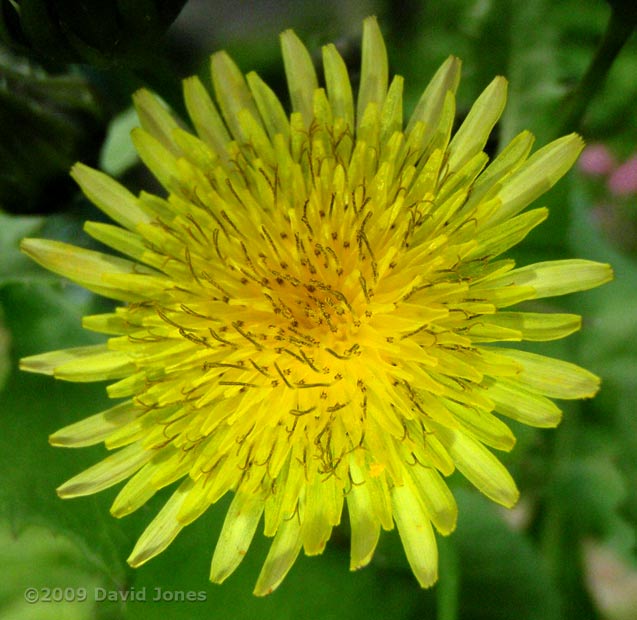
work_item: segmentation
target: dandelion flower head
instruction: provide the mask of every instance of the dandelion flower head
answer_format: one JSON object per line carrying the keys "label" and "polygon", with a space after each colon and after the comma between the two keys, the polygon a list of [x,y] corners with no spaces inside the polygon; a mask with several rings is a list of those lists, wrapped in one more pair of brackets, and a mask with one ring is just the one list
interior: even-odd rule
{"label": "dandelion flower head", "polygon": [[126,480],[110,509],[117,518],[133,512],[168,484],[174,491],[139,539],[128,561],[137,567],[164,550],[181,530],[228,493],[233,497],[212,558],[211,579],[221,583],[241,562],[260,523],[272,543],[254,591],[266,595],[280,584],[300,552],[320,555],[346,508],[351,530],[351,569],[369,564],[382,530],[397,528],[408,560],[419,583],[426,588],[437,580],[436,531],[445,536],[455,530],[457,507],[445,479],[457,470],[494,502],[511,507],[519,496],[514,481],[492,450],[509,451],[516,442],[506,417],[537,427],[555,427],[562,415],[553,400],[592,397],[599,379],[579,366],[497,343],[561,339],[580,328],[580,316],[508,310],[520,302],[589,289],[611,279],[609,266],[580,259],[543,262],[521,267],[501,256],[548,216],[545,208],[522,211],[569,170],[584,146],[574,133],[532,152],[533,135],[522,131],[490,162],[483,148],[505,105],[507,81],[497,76],[479,97],[456,132],[452,132],[461,62],[452,56],[436,72],[406,124],[403,120],[401,76],[389,80],[386,49],[375,18],[364,20],[360,85],[355,99],[344,61],[333,44],[322,48],[325,87],[321,87],[309,52],[291,30],[280,39],[292,110],[288,115],[276,95],[254,72],[244,76],[224,51],[211,57],[213,97],[197,77],[184,80],[184,100],[195,132],[189,131],[150,93],[142,89],[134,98],[141,125],[131,136],[141,159],[165,189],[165,195],[134,194],[103,173],[78,163],[71,172],[86,196],[117,223],[87,222],[85,231],[120,255],[84,249],[52,240],[24,239],[23,250],[40,264],[98,294],[122,302],[113,312],[84,317],[83,328],[108,335],[106,343],[34,355],[22,361],[22,368],[69,381],[106,381],[115,406],[55,432],[51,444],[75,448],[103,442],[112,454],[57,489],[62,498],[92,494]]}

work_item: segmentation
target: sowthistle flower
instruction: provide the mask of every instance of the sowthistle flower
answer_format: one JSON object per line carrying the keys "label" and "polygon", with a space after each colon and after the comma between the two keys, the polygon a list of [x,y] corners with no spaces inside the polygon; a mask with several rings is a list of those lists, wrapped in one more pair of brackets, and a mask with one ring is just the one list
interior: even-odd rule
{"label": "sowthistle flower", "polygon": [[486,496],[509,508],[518,500],[517,485],[491,450],[510,450],[516,441],[503,417],[541,428],[558,425],[562,413],[552,400],[593,397],[599,378],[573,364],[496,343],[561,339],[580,328],[579,315],[508,310],[517,303],[590,289],[611,279],[609,266],[585,260],[559,260],[518,267],[505,253],[548,217],[546,208],[522,211],[569,170],[583,147],[579,135],[569,134],[530,154],[534,137],[524,130],[490,164],[483,148],[505,105],[507,82],[498,76],[489,84],[452,137],[460,61],[450,56],[436,73],[404,126],[401,76],[389,80],[386,49],[375,18],[364,21],[360,86],[355,104],[345,63],[333,45],[323,47],[324,88],[320,86],[309,52],[291,30],[280,37],[293,112],[288,116],[276,95],[255,73],[243,75],[224,51],[211,57],[214,101],[196,76],[184,81],[185,103],[196,133],[186,130],[156,98],[142,89],[134,98],[141,125],[131,136],[141,159],[164,187],[167,195],[133,194],[103,173],[78,163],[71,173],[87,197],[118,224],[87,222],[86,232],[128,259],[40,238],[24,240],[23,250],[40,264],[98,294],[123,302],[114,312],[84,317],[83,328],[108,335],[106,343],[40,354],[22,360],[23,369],[70,381],[110,381],[107,394],[121,403],[54,433],[52,445],[76,448],[102,442],[114,453],[57,489],[62,498],[93,494],[128,479],[110,509],[117,518],[135,511],[163,487],[176,483],[176,489],[139,539],[128,561],[137,567],[165,549],[182,529],[228,493],[234,495],[212,558],[211,579],[221,583],[240,564],[263,517],[265,536],[274,537],[254,593],[267,594],[279,585],[301,551],[320,555],[347,505],[351,534],[351,569],[369,564],[382,530],[396,526],[417,581],[426,588],[438,578],[435,530],[446,536],[454,530],[458,508],[444,479],[457,469]]}

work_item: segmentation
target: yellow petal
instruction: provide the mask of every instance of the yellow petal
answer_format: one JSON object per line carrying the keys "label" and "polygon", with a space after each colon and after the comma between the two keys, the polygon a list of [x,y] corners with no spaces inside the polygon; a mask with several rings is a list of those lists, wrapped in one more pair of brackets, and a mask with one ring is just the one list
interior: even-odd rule
{"label": "yellow petal", "polygon": [[418,123],[423,123],[427,136],[432,135],[439,123],[449,92],[455,95],[460,79],[461,62],[457,57],[450,56],[440,67],[424,91],[413,112],[406,129],[406,133],[410,134]]}
{"label": "yellow petal", "polygon": [[344,61],[333,44],[329,44],[322,49],[324,73],[327,91],[333,114],[335,118],[343,118],[350,128],[354,129],[354,110],[352,89],[347,68]]}
{"label": "yellow petal", "polygon": [[141,209],[135,196],[109,176],[97,170],[91,168],[81,163],[76,163],[71,170],[71,175],[78,184],[87,198],[111,218],[130,230],[135,230],[138,224],[151,222],[147,214]]}
{"label": "yellow petal", "polygon": [[102,334],[109,334],[118,335],[129,334],[135,331],[140,331],[141,327],[130,322],[121,313],[113,312],[107,312],[103,314],[92,314],[82,318],[82,328]]}
{"label": "yellow petal", "polygon": [[[493,325],[516,331],[520,335],[520,339],[531,341],[547,341],[564,338],[581,328],[581,317],[575,314],[553,313],[509,312],[498,312],[493,315],[485,315],[479,318],[486,326]],[[473,328],[470,333],[474,334]]]}
{"label": "yellow petal", "polygon": [[548,216],[548,209],[542,208],[526,212],[498,225],[483,231],[473,238],[478,242],[474,250],[468,253],[464,260],[483,257],[494,258],[521,242],[529,233],[534,228],[546,220]]}
{"label": "yellow petal", "polygon": [[371,103],[375,103],[379,111],[383,106],[387,92],[388,82],[388,62],[386,49],[383,37],[375,17],[369,17],[364,20],[363,27],[361,74],[357,105],[357,128],[361,124],[366,110]]}
{"label": "yellow petal", "polygon": [[253,538],[264,508],[263,499],[256,495],[244,495],[239,492],[235,496],[226,515],[221,533],[220,533],[211,564],[210,580],[216,583],[222,583],[237,567],[246,555]]}
{"label": "yellow petal", "polygon": [[[535,140],[534,136],[528,131],[522,131],[505,147],[476,180],[465,208],[469,210],[481,201],[485,201],[493,197],[500,188],[503,181],[509,175],[520,167],[527,157]],[[478,222],[480,229],[484,222]]]}
{"label": "yellow petal", "polygon": [[472,436],[486,445],[499,450],[510,451],[515,445],[515,437],[509,427],[495,416],[488,412],[477,407],[469,407],[447,400],[446,405]]}
{"label": "yellow petal", "polygon": [[145,165],[162,185],[169,190],[178,191],[179,187],[180,174],[176,159],[172,153],[159,140],[143,129],[138,127],[132,130],[131,137],[133,144],[141,159]]}
{"label": "yellow petal", "polygon": [[426,588],[434,584],[438,577],[438,553],[435,537],[429,515],[418,498],[417,494],[410,485],[397,486],[391,489],[392,507],[395,521],[408,561],[421,587]]}
{"label": "yellow petal", "polygon": [[435,469],[416,464],[407,469],[415,485],[421,501],[425,506],[437,531],[446,536],[455,530],[458,511],[456,502],[447,484]]}
{"label": "yellow petal", "polygon": [[272,140],[279,133],[287,140],[290,130],[288,117],[279,99],[269,86],[254,72],[247,74],[247,82],[253,96],[266,129]]}
{"label": "yellow petal", "polygon": [[187,472],[192,461],[184,457],[180,450],[168,446],[155,453],[151,460],[132,476],[122,488],[113,502],[110,511],[114,517],[120,518],[134,512],[153,496],[158,490],[180,478]]}
{"label": "yellow petal", "polygon": [[485,495],[494,501],[506,507],[511,507],[517,502],[519,495],[516,485],[510,474],[498,459],[478,441],[473,439],[463,432],[438,427],[435,432],[436,435],[446,447],[460,472]]}
{"label": "yellow petal", "polygon": [[148,482],[148,475],[150,465],[147,463],[137,472],[131,477],[115,498],[110,510],[112,516],[119,518],[131,513],[142,505],[147,501],[156,493],[156,489],[151,486]]}
{"label": "yellow petal", "polygon": [[237,114],[242,110],[247,110],[255,120],[259,119],[258,111],[244,77],[240,70],[225,51],[214,53],[211,59],[211,72],[214,91],[225,121],[234,137],[240,144],[246,142],[248,138],[244,134],[238,121]]}
{"label": "yellow petal", "polygon": [[214,485],[224,487],[217,497],[211,495],[215,493],[210,487],[210,478],[206,475],[201,475],[195,481],[184,500],[176,516],[177,521],[185,526],[191,523],[201,516],[210,506],[217,499],[225,494],[227,486],[221,480],[219,476],[214,477]]}
{"label": "yellow petal", "polygon": [[[156,302],[166,302],[170,297],[169,291],[176,285],[166,277],[157,277],[150,275],[144,275],[137,273],[132,274],[112,273],[105,273],[102,277],[104,284],[112,286],[114,290],[126,292],[133,298],[140,300],[146,300],[151,299]],[[112,298],[113,294],[109,293]]]}
{"label": "yellow petal", "polygon": [[140,236],[136,234],[117,226],[100,222],[93,222],[89,221],[84,223],[84,230],[95,239],[122,253],[127,255],[136,261],[150,263],[155,267],[161,268],[165,262],[165,258],[148,250],[147,247]]}
{"label": "yellow petal", "polygon": [[481,94],[472,106],[467,116],[453,138],[448,148],[449,157],[448,162],[450,173],[458,170],[474,156],[483,149],[492,130],[504,110],[507,94],[507,81],[501,76],[495,78]]}
{"label": "yellow petal", "polygon": [[574,164],[584,146],[582,138],[576,134],[569,134],[550,143],[537,151],[504,182],[501,190],[498,194],[502,202],[502,207],[494,214],[491,223],[503,221],[519,212],[539,196],[549,190]]}
{"label": "yellow petal", "polygon": [[351,488],[346,497],[351,531],[351,543],[350,570],[357,570],[367,565],[371,560],[380,536],[380,520],[376,513],[370,489],[372,482],[365,479],[362,469],[351,459],[350,464],[350,470],[352,482]]}
{"label": "yellow petal", "polygon": [[145,89],[141,89],[133,95],[134,105],[142,126],[148,133],[152,135],[175,156],[179,156],[181,152],[179,148],[174,141],[173,136],[174,131],[180,127],[172,115],[164,105],[152,93]]}
{"label": "yellow petal", "polygon": [[[334,519],[330,512],[336,512],[340,517],[340,509],[334,511],[331,505],[340,490],[336,488],[336,480],[333,476],[324,481],[317,473],[305,485],[304,494],[303,521],[301,531],[301,536],[304,549],[306,555],[317,555],[323,552],[332,532],[333,527],[338,524],[338,518]],[[340,499],[341,506],[343,500],[341,492]]]}
{"label": "yellow petal", "polygon": [[318,87],[318,81],[315,69],[310,55],[306,47],[292,30],[287,30],[281,34],[281,47],[292,108],[292,112],[299,112],[302,116],[306,127],[310,126],[313,116],[313,102],[314,92]]}
{"label": "yellow petal", "polygon": [[258,158],[271,167],[275,167],[277,162],[272,143],[259,119],[255,119],[253,115],[247,110],[243,109],[236,114],[236,121],[241,130],[244,142],[250,146],[252,156]]}
{"label": "yellow petal", "polygon": [[226,146],[230,141],[230,137],[218,111],[209,94],[197,76],[193,76],[184,80],[183,85],[185,105],[199,137],[211,147],[223,159],[227,154]]}
{"label": "yellow petal", "polygon": [[96,444],[105,440],[111,433],[135,419],[140,412],[132,401],[128,401],[58,430],[49,437],[50,445],[64,447],[84,447]]}
{"label": "yellow petal", "polygon": [[386,144],[395,132],[402,130],[403,122],[403,103],[402,98],[404,81],[401,76],[395,76],[393,79],[383,105],[380,118],[381,129],[380,138],[382,144]]}
{"label": "yellow petal", "polygon": [[494,401],[497,412],[510,418],[531,426],[540,427],[556,427],[562,419],[562,413],[555,403],[547,398],[530,392],[513,380],[499,379],[494,380],[488,379],[484,382],[487,389],[487,395]]}
{"label": "yellow petal", "polygon": [[69,498],[93,494],[108,488],[129,477],[147,462],[152,457],[153,453],[144,449],[137,443],[120,450],[69,480],[57,489],[58,495],[63,498]]}
{"label": "yellow petal", "polygon": [[161,510],[148,526],[140,537],[127,561],[134,568],[140,566],[163,551],[174,539],[184,527],[177,519],[177,514],[193,485],[192,480],[187,479],[168,500]]}
{"label": "yellow petal", "polygon": [[613,274],[611,267],[607,264],[581,259],[568,259],[543,262],[537,263],[513,270],[501,275],[485,281],[485,287],[505,289],[516,286],[527,287],[533,287],[536,293],[534,298],[552,297],[586,290],[599,286],[612,280]]}
{"label": "yellow petal", "polygon": [[282,522],[275,536],[257,581],[254,591],[255,596],[265,596],[274,591],[280,584],[293,565],[301,549],[300,525],[297,516],[293,517]]}
{"label": "yellow petal", "polygon": [[71,348],[48,352],[20,359],[20,369],[25,371],[48,375],[53,375],[56,368],[66,363],[101,355],[108,352],[108,346],[103,344]]}
{"label": "yellow petal", "polygon": [[99,294],[116,299],[131,301],[141,299],[133,291],[126,291],[116,286],[109,286],[103,277],[107,274],[133,274],[148,270],[140,267],[136,263],[107,254],[81,248],[58,241],[41,239],[24,239],[21,244],[21,250],[41,265],[53,272],[68,278]]}
{"label": "yellow petal", "polygon": [[510,349],[502,349],[498,351],[519,363],[522,369],[516,379],[521,385],[550,398],[569,399],[589,398],[595,395],[599,388],[600,381],[598,377],[585,369],[569,362],[527,352]]}

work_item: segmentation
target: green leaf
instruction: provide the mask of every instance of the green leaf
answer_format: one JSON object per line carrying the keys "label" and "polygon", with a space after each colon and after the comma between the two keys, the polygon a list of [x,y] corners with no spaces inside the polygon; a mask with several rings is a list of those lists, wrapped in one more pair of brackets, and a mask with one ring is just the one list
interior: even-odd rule
{"label": "green leaf", "polygon": [[59,428],[103,409],[109,405],[103,384],[72,385],[46,377],[19,372],[17,368],[19,358],[38,352],[95,342],[100,338],[81,331],[80,316],[96,306],[94,297],[73,286],[58,286],[9,284],[0,289],[0,303],[12,341],[9,378],[0,395],[0,408],[2,415],[0,438],[0,517],[9,520],[17,529],[35,521],[49,523],[55,528],[74,532],[81,538],[116,571],[123,572],[125,553],[130,543],[120,526],[108,513],[109,496],[98,496],[75,502],[62,502],[54,491],[62,483],[104,456],[104,448],[75,451],[62,451],[49,446],[48,436]]}
{"label": "green leaf", "polygon": [[494,3],[493,10],[500,11],[510,7],[510,24],[508,57],[506,72],[510,81],[509,100],[501,121],[501,138],[504,145],[523,129],[529,129],[536,137],[540,146],[556,136],[555,118],[553,112],[564,91],[559,82],[560,75],[556,53],[559,31],[555,20],[551,18],[553,11],[553,4],[547,0],[529,0],[512,3],[502,1]]}
{"label": "green leaf", "polygon": [[31,279],[38,279],[42,280],[51,279],[50,276],[20,252],[19,245],[21,239],[38,233],[43,225],[44,219],[40,217],[26,216],[11,216],[0,213],[0,287],[9,283]]}
{"label": "green leaf", "polygon": [[118,115],[110,122],[105,140],[101,150],[99,169],[115,177],[122,174],[138,161],[138,157],[133,145],[130,135],[131,130],[140,124],[135,110],[132,106]]}
{"label": "green leaf", "polygon": [[8,330],[5,329],[1,313],[0,316],[0,391],[1,391],[10,373],[11,361],[9,353],[10,341],[10,336]]}
{"label": "green leaf", "polygon": [[554,474],[553,483],[550,490],[554,502],[560,506],[560,513],[571,531],[577,531],[579,538],[593,537],[598,540],[616,540],[624,548],[632,546],[635,536],[630,534],[630,527],[626,525],[618,513],[619,507],[628,494],[626,482],[615,464],[596,455],[585,458],[577,458],[566,461]]}
{"label": "green leaf", "polygon": [[44,620],[62,618],[69,620],[113,619],[120,617],[121,607],[115,604],[97,602],[100,592],[117,589],[122,584],[113,581],[110,569],[78,540],[55,530],[51,526],[33,525],[17,533],[9,528],[7,524],[0,524],[0,562],[3,568],[3,578],[0,583],[0,616],[5,620]]}
{"label": "green leaf", "polygon": [[459,520],[455,543],[459,552],[460,588],[460,618],[470,620],[559,620],[559,596],[555,585],[551,580],[543,560],[538,551],[524,533],[511,527],[504,519],[502,511],[474,492],[461,490],[456,493],[459,505]]}

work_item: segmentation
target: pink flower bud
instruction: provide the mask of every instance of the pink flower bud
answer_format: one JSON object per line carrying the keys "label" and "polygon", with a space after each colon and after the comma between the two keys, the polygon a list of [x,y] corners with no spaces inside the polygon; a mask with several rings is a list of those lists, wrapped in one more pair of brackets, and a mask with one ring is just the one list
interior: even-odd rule
{"label": "pink flower bud", "polygon": [[579,167],[582,172],[590,176],[600,176],[608,174],[615,168],[615,161],[613,156],[607,147],[600,143],[589,145],[584,151],[579,160]]}
{"label": "pink flower bud", "polygon": [[634,155],[614,171],[608,182],[608,188],[615,196],[625,196],[637,193],[637,155]]}

